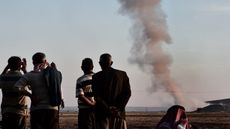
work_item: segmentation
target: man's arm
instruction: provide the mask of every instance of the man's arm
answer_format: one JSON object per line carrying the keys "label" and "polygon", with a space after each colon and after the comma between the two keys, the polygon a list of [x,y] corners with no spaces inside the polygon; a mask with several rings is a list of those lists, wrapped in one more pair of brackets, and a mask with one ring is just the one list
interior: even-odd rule
{"label": "man's arm", "polygon": [[21,69],[25,75],[26,72],[27,74],[26,66],[27,68],[27,62],[25,58],[22,59],[22,64]]}
{"label": "man's arm", "polygon": [[24,76],[22,77],[15,83],[14,88],[15,90],[27,96],[31,97],[31,93],[26,90],[25,88],[28,84],[28,79]]}
{"label": "man's arm", "polygon": [[[61,108],[64,108],[65,107],[65,103],[64,102],[63,92],[62,91],[64,91],[62,90],[62,87],[60,87],[60,91],[59,91],[60,93],[59,93],[61,98]],[[59,81],[60,81],[60,85],[62,83],[62,73],[60,71],[58,71],[59,72]],[[56,65],[55,65],[55,68],[56,68]],[[52,63],[51,63],[52,64]],[[52,66],[52,65],[51,66]],[[61,86],[61,85],[60,86]]]}
{"label": "man's arm", "polygon": [[28,91],[24,89],[25,90],[20,91],[21,93],[22,94],[31,98],[32,98],[32,93],[31,93]]}
{"label": "man's arm", "polygon": [[131,90],[130,86],[129,79],[126,73],[124,73],[123,76],[124,77],[123,80],[123,84],[121,94],[119,97],[117,107],[118,105],[118,108],[122,110],[126,108],[125,107],[129,100],[131,96]]}
{"label": "man's arm", "polygon": [[86,97],[85,98],[84,92],[82,88],[78,88],[79,86],[78,85],[80,84],[77,84],[76,89],[76,98],[80,99],[81,101],[89,106],[95,106],[96,102],[93,100],[91,100]]}
{"label": "man's arm", "polygon": [[[23,75],[23,77],[22,77],[15,83],[14,88],[15,90],[24,95],[28,96],[31,100],[32,105],[36,105],[38,102],[38,101],[37,97],[32,95],[33,94],[26,89],[26,88],[29,84],[29,78],[28,80],[27,76]],[[28,87],[29,89],[31,88],[29,87]]]}
{"label": "man's arm", "polygon": [[9,65],[7,65],[4,69],[2,73],[1,74],[1,75],[6,74],[9,69]]}
{"label": "man's arm", "polygon": [[80,95],[79,98],[81,101],[90,106],[95,106],[96,102],[94,100],[90,100],[86,97],[84,95]]}

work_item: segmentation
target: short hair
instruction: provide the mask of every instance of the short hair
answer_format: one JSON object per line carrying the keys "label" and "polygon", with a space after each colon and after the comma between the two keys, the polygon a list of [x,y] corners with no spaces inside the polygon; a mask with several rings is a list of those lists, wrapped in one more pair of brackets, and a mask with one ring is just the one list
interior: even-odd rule
{"label": "short hair", "polygon": [[33,64],[39,64],[44,62],[45,57],[46,57],[44,53],[38,52],[36,53],[32,56]]}
{"label": "short hair", "polygon": [[112,65],[112,57],[109,53],[105,53],[101,55],[100,58],[99,62],[101,66],[106,67],[108,67]]}
{"label": "short hair", "polygon": [[91,58],[86,58],[82,60],[82,67],[81,65],[82,69],[82,70],[86,71],[94,69],[93,68],[93,62]]}
{"label": "short hair", "polygon": [[9,58],[8,61],[8,65],[11,70],[19,70],[21,68],[22,62],[20,57],[17,56],[13,56]]}

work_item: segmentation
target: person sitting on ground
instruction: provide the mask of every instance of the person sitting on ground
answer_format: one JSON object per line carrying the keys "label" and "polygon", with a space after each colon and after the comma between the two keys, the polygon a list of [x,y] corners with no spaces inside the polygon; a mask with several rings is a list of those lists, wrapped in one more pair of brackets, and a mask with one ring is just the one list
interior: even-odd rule
{"label": "person sitting on ground", "polygon": [[187,115],[186,117],[185,108],[183,106],[177,105],[175,105],[171,107],[167,110],[167,112],[160,121],[155,128],[156,129],[192,129],[191,125],[189,123]]}

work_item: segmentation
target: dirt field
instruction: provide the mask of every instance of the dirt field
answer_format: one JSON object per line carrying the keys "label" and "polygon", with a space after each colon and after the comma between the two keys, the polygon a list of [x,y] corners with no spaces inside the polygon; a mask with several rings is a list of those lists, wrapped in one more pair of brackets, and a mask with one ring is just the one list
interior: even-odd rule
{"label": "dirt field", "polygon": [[[191,123],[194,127],[194,129],[230,129],[230,113],[188,113],[189,118]],[[127,118],[128,129],[154,129],[155,126],[161,118],[164,113],[148,112],[129,112],[128,111],[126,119]],[[61,113],[60,122],[61,129],[77,129],[77,113]]]}

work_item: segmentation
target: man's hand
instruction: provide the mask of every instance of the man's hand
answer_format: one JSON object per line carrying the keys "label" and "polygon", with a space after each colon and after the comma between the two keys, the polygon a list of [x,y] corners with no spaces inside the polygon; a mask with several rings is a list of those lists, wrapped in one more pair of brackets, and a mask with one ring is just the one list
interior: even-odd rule
{"label": "man's hand", "polygon": [[117,107],[111,106],[110,108],[109,106],[111,116],[115,117],[119,116],[119,111]]}
{"label": "man's hand", "polygon": [[95,100],[91,99],[88,98],[83,95],[81,95],[80,94],[79,99],[85,103],[86,104],[90,106],[95,106],[96,102]]}
{"label": "man's hand", "polygon": [[1,72],[2,75],[7,73],[7,72],[9,69],[9,65],[7,65],[4,69],[2,73]]}
{"label": "man's hand", "polygon": [[56,65],[53,61],[50,65],[52,67],[56,69],[57,69]]}
{"label": "man's hand", "polygon": [[22,61],[21,70],[25,73],[23,74],[27,73],[26,66],[27,68],[27,62],[25,58],[23,58]]}
{"label": "man's hand", "polygon": [[96,105],[96,101],[94,100],[90,101],[92,102],[92,106],[95,106]]}
{"label": "man's hand", "polygon": [[61,101],[61,108],[63,109],[65,106],[63,98]]}

